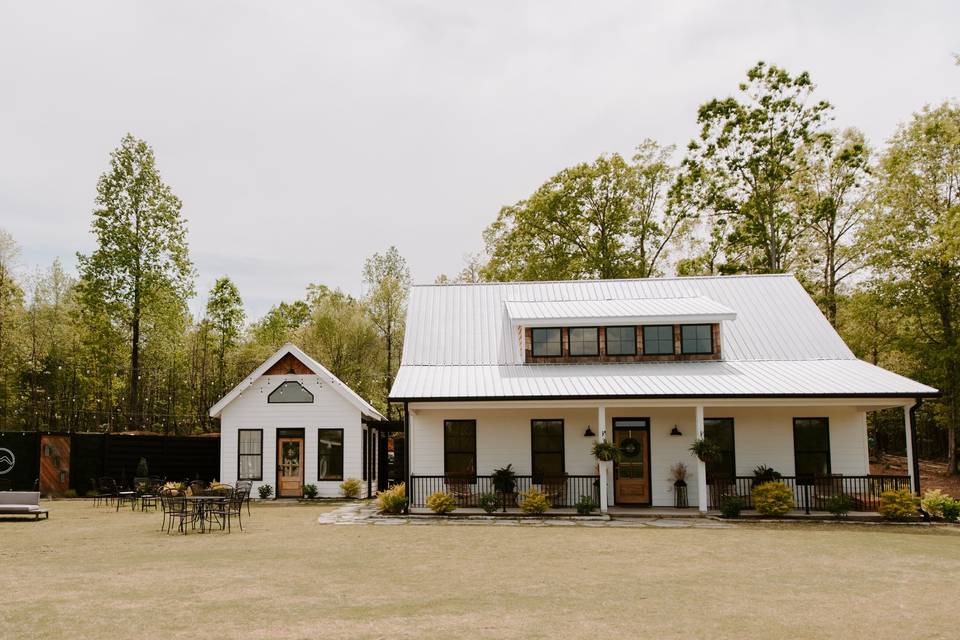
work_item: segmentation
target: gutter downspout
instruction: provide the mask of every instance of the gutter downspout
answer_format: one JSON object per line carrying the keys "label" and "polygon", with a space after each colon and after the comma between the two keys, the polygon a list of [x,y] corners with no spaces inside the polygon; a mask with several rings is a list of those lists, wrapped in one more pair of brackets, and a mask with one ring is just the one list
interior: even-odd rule
{"label": "gutter downspout", "polygon": [[921,495],[920,474],[919,457],[917,445],[916,412],[921,406],[923,401],[921,397],[917,397],[914,404],[910,408],[908,412],[910,427],[911,444],[913,452],[913,467],[914,485],[913,490],[916,495]]}
{"label": "gutter downspout", "polygon": [[409,403],[405,401],[403,404],[404,418],[403,428],[404,438],[404,480],[407,491],[407,506],[404,513],[409,514],[409,507],[412,496],[412,485],[410,482],[410,463],[409,424]]}

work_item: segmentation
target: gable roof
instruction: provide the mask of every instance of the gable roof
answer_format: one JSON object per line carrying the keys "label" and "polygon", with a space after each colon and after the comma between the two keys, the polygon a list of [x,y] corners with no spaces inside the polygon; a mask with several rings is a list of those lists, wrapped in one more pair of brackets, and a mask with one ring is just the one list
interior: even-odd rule
{"label": "gable roof", "polygon": [[371,405],[322,365],[293,344],[288,342],[279,349],[241,382],[216,403],[209,411],[210,417],[219,417],[224,409],[246,389],[267,372],[282,359],[288,356],[294,357],[314,373],[326,381],[329,386],[336,391],[367,418],[376,421],[383,421],[387,419],[382,415]]}
{"label": "gable roof", "polygon": [[[401,367],[390,394],[391,400],[490,398],[724,396],[823,395],[934,395],[936,390],[857,359],[792,274],[763,275],[415,286],[411,289]],[[518,327],[553,321],[566,327],[577,324],[574,314],[581,313],[592,323],[619,314],[645,324],[649,317],[708,316],[721,322],[721,362],[660,362],[589,364],[525,364]]]}

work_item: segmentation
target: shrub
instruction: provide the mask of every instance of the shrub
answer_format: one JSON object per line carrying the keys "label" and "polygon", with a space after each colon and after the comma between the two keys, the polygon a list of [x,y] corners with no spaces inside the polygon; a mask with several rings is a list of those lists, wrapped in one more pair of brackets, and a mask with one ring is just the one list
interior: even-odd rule
{"label": "shrub", "polygon": [[305,498],[310,499],[315,499],[318,494],[318,487],[314,484],[305,484],[303,487],[303,494]]}
{"label": "shrub", "polygon": [[91,498],[97,497],[100,493],[96,490],[88,490],[85,495],[86,497]]}
{"label": "shrub", "polygon": [[63,493],[63,497],[68,499],[77,498],[78,496],[77,491],[73,489],[68,489]]}
{"label": "shrub", "polygon": [[853,498],[846,494],[837,494],[829,497],[825,504],[827,511],[839,518],[846,516],[855,506],[855,502]]}
{"label": "shrub", "polygon": [[918,505],[918,501],[909,488],[904,488],[897,490],[889,490],[881,493],[879,511],[882,516],[889,520],[904,521],[913,519],[916,515]]}
{"label": "shrub", "polygon": [[399,483],[388,489],[377,493],[377,501],[379,509],[384,513],[393,514],[400,514],[407,508],[407,499],[405,487],[405,483]]}
{"label": "shrub", "polygon": [[362,485],[361,481],[355,478],[348,478],[343,482],[341,483],[340,488],[343,496],[347,498],[354,499],[359,498],[361,491]]}
{"label": "shrub", "polygon": [[270,498],[273,492],[273,487],[269,484],[264,484],[258,487],[258,492],[261,499],[266,499]]}
{"label": "shrub", "polygon": [[622,451],[618,445],[611,442],[601,441],[597,441],[592,445],[591,454],[599,461],[608,461],[619,462],[622,457]]}
{"label": "shrub", "polygon": [[511,493],[515,491],[516,485],[516,473],[512,468],[512,464],[508,464],[507,466],[495,469],[492,475],[492,481],[495,491],[502,493]]}
{"label": "shrub", "polygon": [[793,508],[793,492],[785,483],[775,481],[761,483],[752,489],[753,504],[759,513],[770,516],[783,516]]}
{"label": "shrub", "polygon": [[960,521],[960,500],[952,499],[949,502],[944,504],[943,509],[943,519],[949,522],[955,522]]}
{"label": "shrub", "polygon": [[577,513],[583,516],[590,515],[598,506],[591,496],[581,495],[575,505]]}
{"label": "shrub", "polygon": [[447,493],[442,491],[438,491],[427,497],[426,502],[427,506],[435,513],[440,514],[447,514],[453,512],[456,508],[455,498]]}
{"label": "shrub", "polygon": [[478,501],[479,506],[487,513],[490,514],[494,513],[500,506],[498,497],[495,493],[487,492],[480,495]]}
{"label": "shrub", "polygon": [[545,493],[535,488],[532,488],[527,491],[520,494],[521,498],[519,505],[522,512],[529,514],[544,514],[550,507],[550,503]]}
{"label": "shrub", "polygon": [[920,503],[922,509],[931,516],[937,518],[944,518],[944,507],[954,501],[951,497],[938,489],[926,491]]}
{"label": "shrub", "polygon": [[135,476],[139,478],[147,478],[149,475],[148,465],[145,457],[141,457],[136,467]]}
{"label": "shrub", "polygon": [[723,517],[728,518],[738,518],[745,505],[743,499],[739,496],[726,494],[721,496],[720,501],[720,510]]}

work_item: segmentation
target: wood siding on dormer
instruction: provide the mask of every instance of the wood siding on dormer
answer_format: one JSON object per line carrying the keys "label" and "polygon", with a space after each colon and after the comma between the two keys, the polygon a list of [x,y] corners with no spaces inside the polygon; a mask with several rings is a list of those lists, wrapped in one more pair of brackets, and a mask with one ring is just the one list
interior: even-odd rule
{"label": "wood siding on dormer", "polygon": [[[607,355],[606,350],[606,327],[599,327],[600,356],[570,356],[569,351],[569,327],[561,327],[562,356],[532,356],[532,328],[524,327],[524,340],[525,346],[524,361],[529,364],[586,363],[664,362],[681,361],[715,361],[721,359],[720,324],[711,324],[713,352],[700,354],[682,354],[681,324],[673,324],[674,354],[664,354],[648,355],[643,353],[643,325],[635,326],[636,342],[636,355]],[[632,326],[630,325],[614,325],[618,326]]]}

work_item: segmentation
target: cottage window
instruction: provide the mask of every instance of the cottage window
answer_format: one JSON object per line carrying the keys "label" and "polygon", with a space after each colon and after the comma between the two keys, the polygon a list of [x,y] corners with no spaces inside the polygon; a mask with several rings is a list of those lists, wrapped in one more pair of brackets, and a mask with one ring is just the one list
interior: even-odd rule
{"label": "cottage window", "polygon": [[681,337],[682,353],[687,354],[709,354],[713,352],[713,347],[712,326],[708,324],[701,325],[683,325],[681,328]]}
{"label": "cottage window", "polygon": [[707,482],[712,484],[721,482],[732,483],[736,475],[735,464],[734,429],[734,420],[730,418],[704,418],[704,437],[719,446],[720,454],[706,463]]}
{"label": "cottage window", "polygon": [[557,357],[562,355],[562,340],[560,328],[534,328],[532,331],[532,355],[536,357]]}
{"label": "cottage window", "polygon": [[318,429],[318,480],[343,480],[343,429]]}
{"label": "cottage window", "polygon": [[238,433],[238,480],[262,480],[262,451],[263,429],[240,429]]}
{"label": "cottage window", "polygon": [[606,351],[608,355],[636,355],[636,328],[631,326],[626,327],[607,327],[605,332],[606,336]]}
{"label": "cottage window", "polygon": [[643,327],[643,339],[644,343],[643,348],[645,355],[672,355],[674,352],[674,342],[673,327],[669,325],[652,325]]}
{"label": "cottage window", "polygon": [[599,333],[597,328],[576,327],[569,330],[569,351],[571,356],[595,356],[599,355]]}
{"label": "cottage window", "polygon": [[476,420],[444,420],[444,473],[448,475],[471,476],[476,475]]}
{"label": "cottage window", "polygon": [[543,477],[560,475],[564,474],[564,421],[559,419],[552,419],[548,420],[532,420],[531,424],[532,458],[532,471],[535,482],[541,482]]}
{"label": "cottage window", "polygon": [[831,471],[829,440],[829,427],[827,418],[794,418],[793,425],[795,464],[795,473],[798,478],[829,475]]}
{"label": "cottage window", "polygon": [[301,384],[295,381],[285,381],[268,395],[268,403],[313,403],[314,399],[314,395]]}

